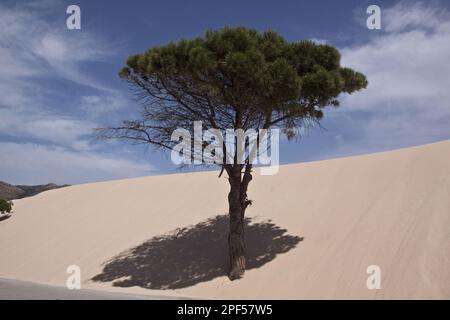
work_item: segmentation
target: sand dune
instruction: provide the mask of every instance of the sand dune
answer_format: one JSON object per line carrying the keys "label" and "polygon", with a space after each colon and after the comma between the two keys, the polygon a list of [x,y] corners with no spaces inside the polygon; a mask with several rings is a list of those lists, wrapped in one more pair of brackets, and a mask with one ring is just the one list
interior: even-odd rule
{"label": "sand dune", "polygon": [[[64,287],[67,266],[74,264],[81,267],[83,288],[138,294],[216,298],[359,298],[363,299],[386,298],[450,298],[450,140],[438,143],[382,153],[323,161],[282,166],[276,176],[255,175],[249,194],[254,203],[248,212],[247,231],[249,269],[242,280],[230,282],[226,276],[226,221],[228,184],[224,178],[217,178],[217,172],[208,172],[170,175],[79,185],[45,192],[33,197],[14,201],[14,215],[0,222],[0,277],[26,280]],[[368,265],[378,265],[381,269],[381,290],[369,290],[366,285]]]}

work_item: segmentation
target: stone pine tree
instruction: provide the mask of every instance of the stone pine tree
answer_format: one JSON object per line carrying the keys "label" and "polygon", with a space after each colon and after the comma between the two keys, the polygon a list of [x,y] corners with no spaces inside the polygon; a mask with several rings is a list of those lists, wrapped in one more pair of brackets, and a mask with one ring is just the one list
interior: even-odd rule
{"label": "stone pine tree", "polygon": [[[273,31],[260,32],[242,27],[226,28],[208,31],[204,36],[188,40],[182,40],[151,48],[141,54],[131,55],[119,75],[135,89],[141,103],[140,118],[124,121],[119,126],[99,129],[100,137],[129,140],[138,143],[147,143],[163,149],[173,150],[178,141],[172,141],[171,136],[175,129],[184,128],[191,131],[194,121],[201,121],[204,130],[211,128],[222,130],[231,129],[258,129],[281,128],[291,139],[302,126],[319,123],[323,116],[323,109],[328,106],[339,107],[338,96],[342,93],[350,94],[368,86],[364,75],[351,69],[340,66],[340,53],[330,45],[316,44],[310,41],[289,42]],[[248,186],[252,179],[252,163],[248,161],[242,163],[221,163],[221,173],[226,172],[230,187],[228,196],[229,210],[229,279],[241,278],[245,270],[244,218],[246,209],[251,203],[247,195]]]}

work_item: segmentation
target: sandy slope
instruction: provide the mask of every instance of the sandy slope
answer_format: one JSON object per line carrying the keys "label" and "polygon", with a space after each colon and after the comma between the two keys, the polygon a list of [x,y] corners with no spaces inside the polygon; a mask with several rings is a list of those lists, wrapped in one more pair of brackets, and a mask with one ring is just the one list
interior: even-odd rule
{"label": "sandy slope", "polygon": [[172,298],[166,296],[136,295],[128,294],[112,293],[102,290],[91,290],[87,289],[73,290],[69,290],[65,287],[59,287],[40,284],[27,281],[4,279],[0,279],[0,300],[149,300],[158,300]]}
{"label": "sandy slope", "polygon": [[[256,175],[250,189],[250,197],[255,203],[248,211],[252,220],[247,228],[249,269],[242,280],[231,282],[224,276],[226,261],[225,252],[226,218],[216,216],[226,213],[227,181],[215,172],[169,175],[81,185],[45,192],[34,197],[15,201],[13,217],[0,222],[0,277],[18,279],[65,286],[67,265],[78,264],[82,271],[83,287],[144,294],[223,298],[450,298],[450,140],[439,143],[377,154],[283,166],[275,177]],[[381,269],[381,290],[368,290],[366,286],[366,267],[377,264]]]}

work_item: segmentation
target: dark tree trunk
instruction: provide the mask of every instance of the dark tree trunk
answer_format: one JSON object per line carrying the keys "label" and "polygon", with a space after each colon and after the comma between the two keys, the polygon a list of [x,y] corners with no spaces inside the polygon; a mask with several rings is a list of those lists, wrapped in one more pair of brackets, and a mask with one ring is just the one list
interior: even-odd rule
{"label": "dark tree trunk", "polygon": [[232,280],[240,278],[244,274],[245,268],[245,253],[244,230],[244,218],[245,210],[241,203],[240,198],[241,181],[240,177],[230,177],[230,191],[228,196],[229,208],[229,238],[228,236],[230,265],[229,278]]}
{"label": "dark tree trunk", "polygon": [[245,215],[245,211],[247,207],[251,202],[247,199],[247,187],[252,178],[251,173],[251,165],[247,165],[242,179],[241,178],[241,165],[235,165],[229,172],[230,191],[228,195],[229,209],[229,235],[228,239],[229,247],[229,257],[230,263],[229,278],[232,280],[238,279],[242,277],[245,271],[245,244],[244,237]]}

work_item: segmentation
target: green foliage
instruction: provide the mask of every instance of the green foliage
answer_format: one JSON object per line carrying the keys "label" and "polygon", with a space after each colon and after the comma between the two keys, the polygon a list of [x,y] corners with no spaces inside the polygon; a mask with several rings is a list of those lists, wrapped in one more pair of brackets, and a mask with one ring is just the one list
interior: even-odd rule
{"label": "green foliage", "polygon": [[10,213],[12,209],[13,204],[12,202],[8,200],[0,199],[0,213],[2,214],[6,213]]}
{"label": "green foliage", "polygon": [[[119,75],[134,85],[143,94],[160,101],[165,107],[153,112],[147,108],[147,120],[152,117],[162,122],[172,118],[171,127],[175,126],[176,113],[170,113],[167,103],[189,110],[190,114],[183,114],[183,119],[196,120],[208,120],[209,125],[221,129],[230,124],[229,115],[237,112],[231,124],[244,129],[268,127],[275,125],[287,128],[298,126],[306,119],[318,121],[323,117],[322,107],[339,105],[338,96],[342,93],[350,94],[367,86],[368,82],[362,73],[340,66],[340,54],[337,49],[329,45],[317,44],[310,41],[289,42],[273,31],[260,32],[242,27],[226,28],[207,31],[205,35],[191,40],[183,40],[152,48],[141,54],[129,56],[126,66],[120,71]],[[138,123],[133,122],[134,130]],[[179,126],[184,123],[180,120]]]}

